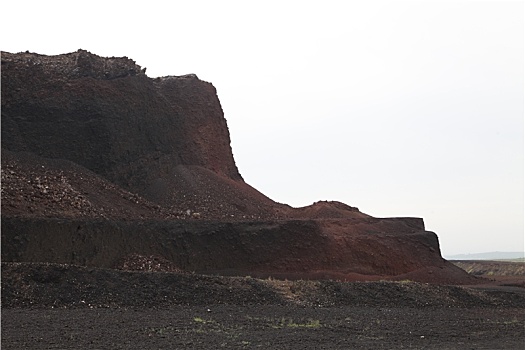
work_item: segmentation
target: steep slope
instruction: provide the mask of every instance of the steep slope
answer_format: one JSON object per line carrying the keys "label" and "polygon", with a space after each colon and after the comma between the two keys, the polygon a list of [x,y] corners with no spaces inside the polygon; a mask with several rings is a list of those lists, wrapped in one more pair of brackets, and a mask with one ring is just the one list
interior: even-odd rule
{"label": "steep slope", "polygon": [[53,56],[2,53],[2,146],[13,151],[30,151],[49,158],[66,158],[114,181],[143,191],[148,178],[170,171],[172,167],[182,164],[202,166],[235,180],[241,180],[231,152],[228,130],[215,89],[211,84],[201,81],[195,75],[149,79],[135,62],[126,58],[103,58],[80,49],[75,53]]}
{"label": "steep slope", "polygon": [[415,218],[375,219],[344,203],[322,201],[303,208],[294,208],[273,201],[244,182],[233,160],[228,129],[215,88],[192,74],[180,77],[148,78],[143,69],[128,58],[105,58],[80,50],[70,54],[47,56],[30,53],[2,53],[2,257],[5,261],[51,262],[110,267],[129,256],[146,255],[169,261],[181,269],[209,273],[273,276],[292,278],[334,278],[348,280],[403,278],[426,281],[464,283],[472,281],[468,275],[442,258],[437,237],[433,232],[426,231],[422,220]]}
{"label": "steep slope", "polygon": [[149,79],[134,61],[126,58],[103,58],[82,50],[70,54],[50,56],[28,53],[16,54],[2,53],[2,148],[15,152],[28,151],[45,158],[66,159],[86,168],[128,191],[136,193],[153,202],[176,211],[180,209],[203,212],[213,203],[220,202],[233,206],[224,190],[208,191],[201,190],[202,182],[221,183],[236,190],[236,199],[246,202],[256,200],[261,202],[256,209],[246,206],[237,209],[234,215],[255,217],[272,215],[273,202],[243,182],[233,159],[228,130],[215,89],[211,84],[201,81],[194,75]]}

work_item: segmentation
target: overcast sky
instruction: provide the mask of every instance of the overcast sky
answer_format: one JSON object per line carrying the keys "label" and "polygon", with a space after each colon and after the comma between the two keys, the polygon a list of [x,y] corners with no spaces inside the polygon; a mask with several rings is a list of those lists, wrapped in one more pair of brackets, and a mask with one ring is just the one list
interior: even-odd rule
{"label": "overcast sky", "polygon": [[424,218],[427,229],[438,233],[443,255],[492,251],[524,251],[524,5],[522,1],[248,1],[92,1],[81,3],[66,1],[19,1],[2,2],[0,49],[10,52],[29,51],[44,54],[68,53],[81,48],[102,56],[128,56],[147,69],[149,77],[195,73],[199,78],[214,83],[229,126],[235,160],[245,181],[276,201],[296,206],[308,205],[319,200],[337,200],[359,208],[363,212],[378,217],[414,216]]}

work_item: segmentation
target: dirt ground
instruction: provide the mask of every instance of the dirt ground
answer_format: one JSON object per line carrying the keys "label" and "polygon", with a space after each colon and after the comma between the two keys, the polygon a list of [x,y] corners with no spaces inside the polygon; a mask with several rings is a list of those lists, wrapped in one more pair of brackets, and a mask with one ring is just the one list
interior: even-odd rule
{"label": "dirt ground", "polygon": [[[466,271],[472,275],[495,279],[502,281],[508,279],[512,284],[512,280],[518,278],[514,283],[517,283],[523,287],[525,287],[525,262],[501,261],[479,260],[451,260],[450,262]],[[522,277],[521,282],[518,276]]]}
{"label": "dirt ground", "polygon": [[143,308],[93,309],[8,309],[2,311],[2,349],[215,349],[219,348],[236,349],[502,349],[522,349],[525,343],[524,330],[525,316],[522,309],[462,308],[393,308],[344,306],[336,307],[310,307],[271,305],[214,305],[204,306],[176,306],[165,309]]}
{"label": "dirt ground", "polygon": [[212,349],[216,348],[241,349],[522,349],[525,342],[525,288],[505,286],[495,283],[469,287],[435,285],[406,281],[347,282],[325,281],[294,281],[240,277],[209,276],[176,272],[126,271],[51,264],[2,263],[2,349]]}

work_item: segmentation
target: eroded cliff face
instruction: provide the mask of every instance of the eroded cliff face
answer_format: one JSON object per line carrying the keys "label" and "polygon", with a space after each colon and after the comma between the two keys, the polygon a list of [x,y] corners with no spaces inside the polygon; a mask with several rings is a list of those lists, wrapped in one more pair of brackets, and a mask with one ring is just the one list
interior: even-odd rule
{"label": "eroded cliff face", "polygon": [[182,171],[177,166],[200,166],[228,179],[243,182],[233,159],[228,129],[215,88],[209,83],[200,80],[194,75],[150,79],[135,62],[127,58],[103,58],[82,50],[73,53],[55,56],[47,56],[29,53],[15,54],[2,52],[2,148],[17,152],[28,151],[47,158],[66,159],[81,165],[129,190],[139,193],[159,203],[167,204],[176,194],[168,181]]}
{"label": "eroded cliff face", "polygon": [[142,68],[128,58],[103,58],[80,49],[70,54],[47,56],[30,53],[2,53],[2,255],[3,261],[52,262],[110,267],[128,256],[140,254],[155,255],[168,260],[181,269],[209,273],[272,276],[291,278],[332,278],[346,280],[405,278],[424,281],[463,283],[470,281],[466,274],[441,258],[437,235],[425,230],[422,218],[375,219],[344,203],[324,201],[302,208],[294,208],[273,201],[244,182],[234,162],[227,125],[215,88],[193,75],[149,79]]}

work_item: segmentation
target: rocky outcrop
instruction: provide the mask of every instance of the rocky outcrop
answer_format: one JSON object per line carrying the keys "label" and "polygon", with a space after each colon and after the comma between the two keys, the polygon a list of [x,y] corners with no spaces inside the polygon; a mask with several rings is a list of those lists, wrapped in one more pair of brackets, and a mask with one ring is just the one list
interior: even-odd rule
{"label": "rocky outcrop", "polygon": [[[144,178],[158,176],[178,165],[195,165],[204,167],[235,180],[242,180],[233,159],[227,125],[214,87],[209,83],[200,80],[194,75],[149,79],[134,61],[124,58],[102,58],[80,49],[74,53],[56,56],[2,53],[2,146],[13,151],[30,151],[44,157],[68,159],[112,180],[139,189],[144,188]],[[147,174],[135,175],[145,168],[149,170]]]}
{"label": "rocky outcrop", "polygon": [[178,193],[179,182],[192,180],[185,179],[188,166],[202,167],[217,175],[233,181],[243,182],[233,159],[228,130],[215,89],[211,84],[200,80],[194,75],[149,79],[134,61],[126,58],[103,58],[82,50],[73,53],[56,56],[47,56],[29,53],[16,54],[2,53],[2,148],[16,152],[27,151],[42,157],[72,161],[132,192],[138,193],[159,204],[168,205],[188,193]]}
{"label": "rocky outcrop", "polygon": [[43,261],[106,267],[111,267],[129,256],[144,256],[173,263],[176,268],[197,272],[302,278],[333,278],[345,280],[400,278],[458,283],[469,280],[464,273],[441,258],[437,236],[425,229],[422,218],[377,219],[343,203],[322,201],[303,208],[294,208],[273,201],[244,182],[233,159],[228,129],[215,88],[193,75],[152,79],[146,76],[144,69],[128,58],[103,58],[80,49],[70,54],[47,56],[30,53],[2,53],[2,257],[5,261]]}
{"label": "rocky outcrop", "polygon": [[[9,186],[3,189],[5,198],[18,198],[14,201],[7,200],[5,208],[7,214],[31,216],[40,215],[71,217],[82,213],[76,211],[68,212],[67,207],[49,211],[60,203],[49,198],[51,190],[45,193],[24,185],[21,192],[15,183],[23,178],[37,186],[40,180],[46,178],[51,189],[63,186],[60,182],[54,184],[48,173],[60,173],[62,164],[54,168],[59,158],[76,164],[74,177],[70,171],[62,175],[68,181],[79,186],[89,204],[91,214],[98,213],[103,217],[135,218],[148,216],[142,210],[137,216],[131,211],[119,214],[117,202],[113,209],[95,208],[96,203],[104,202],[96,186],[102,180],[112,183],[119,191],[130,192],[165,209],[162,218],[185,217],[179,213],[195,214],[199,218],[222,220],[340,217],[366,216],[355,208],[333,202],[318,203],[298,210],[274,202],[244,182],[237,168],[232,154],[228,129],[215,88],[209,83],[200,80],[193,74],[152,79],[146,76],[144,70],[129,58],[104,58],[82,50],[73,53],[55,56],[48,56],[31,53],[2,53],[2,149],[11,152],[2,164],[11,171],[2,175]],[[82,184],[67,177],[82,178]],[[22,200],[36,197],[42,200]],[[16,156],[21,152],[27,153],[22,157]],[[160,218],[155,214],[149,218]],[[43,167],[33,167],[37,163]]]}
{"label": "rocky outcrop", "polygon": [[441,258],[436,234],[425,231],[421,219],[349,219],[295,220],[244,222],[164,221],[139,221],[4,218],[2,222],[2,261],[47,262],[109,268],[119,267],[123,259],[138,254],[171,262],[172,266],[184,271],[206,274],[211,274],[298,279],[373,280],[394,279],[453,284],[473,283],[474,278],[470,277],[462,270]]}

